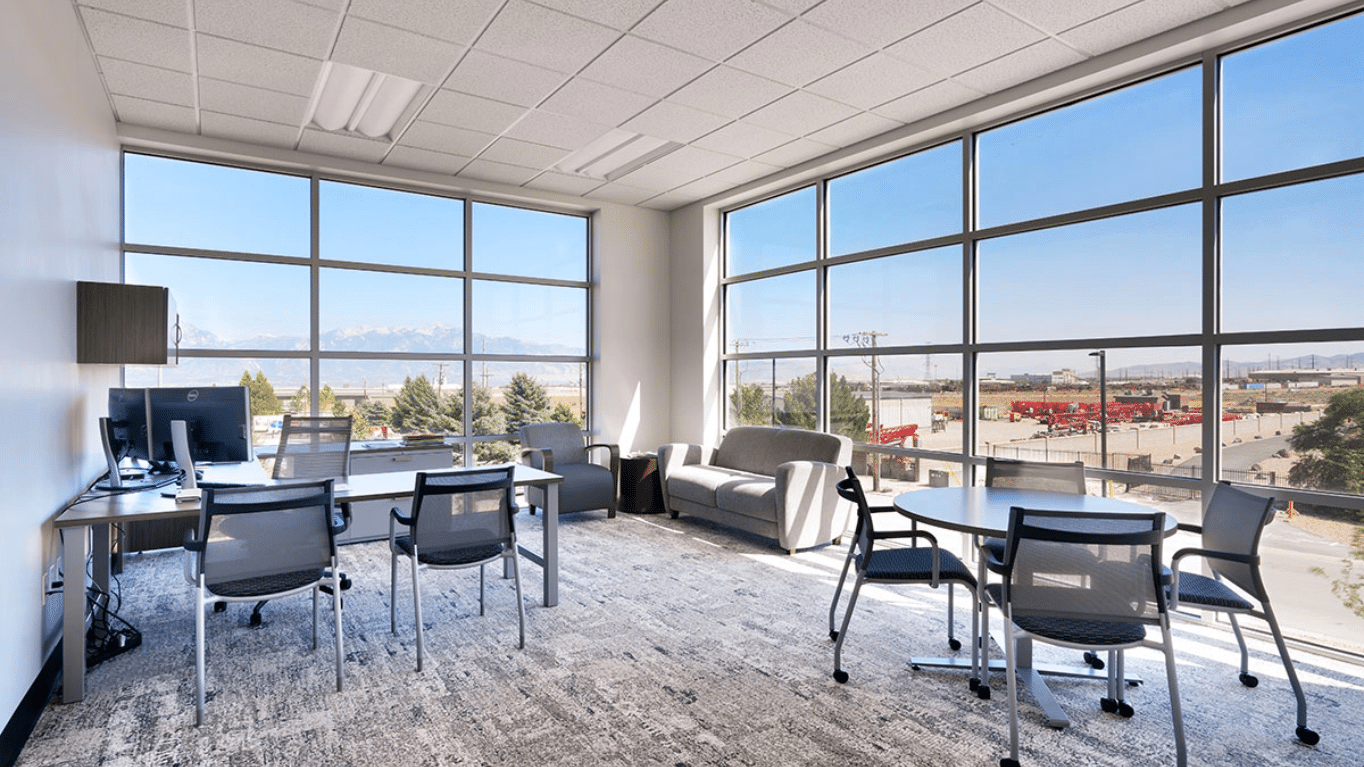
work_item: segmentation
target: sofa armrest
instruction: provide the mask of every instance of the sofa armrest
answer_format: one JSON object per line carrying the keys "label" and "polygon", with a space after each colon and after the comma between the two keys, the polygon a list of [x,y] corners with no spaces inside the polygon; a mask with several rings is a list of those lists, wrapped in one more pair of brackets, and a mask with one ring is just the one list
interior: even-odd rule
{"label": "sofa armrest", "polygon": [[711,465],[717,449],[696,444],[672,443],[661,446],[658,451],[657,468],[662,499],[664,507],[671,517],[676,518],[678,514],[672,508],[668,485],[669,472],[684,465]]}
{"label": "sofa armrest", "polygon": [[778,540],[781,547],[792,551],[826,543],[840,538],[846,533],[853,506],[838,494],[837,483],[846,476],[846,470],[837,464],[815,461],[791,461],[779,464],[775,478],[777,514]]}

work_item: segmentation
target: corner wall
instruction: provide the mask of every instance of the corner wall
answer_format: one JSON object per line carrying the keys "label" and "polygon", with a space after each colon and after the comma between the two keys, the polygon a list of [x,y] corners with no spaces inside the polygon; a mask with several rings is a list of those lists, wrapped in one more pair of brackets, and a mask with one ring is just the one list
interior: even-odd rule
{"label": "corner wall", "polygon": [[45,616],[60,615],[60,595],[44,600],[43,588],[60,548],[49,522],[100,470],[96,416],[104,411],[107,388],[119,382],[117,366],[75,364],[75,280],[119,280],[120,197],[119,153],[112,114],[70,3],[47,0],[5,0],[0,7],[0,157],[0,345],[0,419],[10,440],[0,481],[0,603],[5,606],[0,635],[0,724],[9,721],[37,676],[55,637],[44,636]]}

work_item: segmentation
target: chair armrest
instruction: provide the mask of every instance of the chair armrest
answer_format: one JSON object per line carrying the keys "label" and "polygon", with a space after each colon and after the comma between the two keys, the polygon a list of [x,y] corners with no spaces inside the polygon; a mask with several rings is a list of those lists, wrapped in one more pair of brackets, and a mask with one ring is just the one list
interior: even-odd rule
{"label": "chair armrest", "polygon": [[395,521],[406,526],[411,526],[412,520],[410,514],[404,513],[401,508],[395,506],[390,509],[390,521]]}
{"label": "chair armrest", "polygon": [[825,542],[842,536],[848,527],[848,522],[854,511],[854,504],[841,496],[838,491],[838,483],[847,476],[846,468],[836,464],[818,461],[800,460],[786,462],[778,465],[775,476],[775,494],[779,544],[788,550],[807,546],[820,539]]}
{"label": "chair armrest", "polygon": [[[941,549],[935,536],[927,531],[914,529],[907,531],[892,531],[880,532],[872,536],[872,540],[896,540],[913,539],[917,548],[919,539],[927,540],[932,550],[932,562],[930,586],[935,588],[939,585],[940,575]],[[893,507],[872,510],[877,513],[887,511],[896,511]]]}
{"label": "chair armrest", "polygon": [[349,527],[352,521],[352,508],[349,502],[338,503],[340,515],[333,515],[331,526],[334,534],[338,534],[346,531]]}
{"label": "chair armrest", "polygon": [[548,448],[522,448],[520,455],[521,463],[548,472],[553,472],[553,458],[552,449]]}
{"label": "chair armrest", "polygon": [[1254,565],[1259,565],[1260,558],[1259,554],[1252,556],[1215,550],[1199,548],[1186,548],[1178,551],[1172,556],[1168,574],[1169,590],[1169,610],[1176,610],[1179,605],[1179,591],[1180,559],[1191,556],[1198,556],[1207,559],[1217,559],[1226,561]]}
{"label": "chair armrest", "polygon": [[670,473],[680,467],[688,465],[710,465],[713,461],[716,449],[696,444],[678,443],[671,443],[661,446],[658,451],[657,466],[661,495],[665,511],[676,519],[677,511],[672,508],[671,499],[668,487],[668,481]]}
{"label": "chair armrest", "polygon": [[1189,523],[1180,523],[1176,526],[1178,531],[1189,532],[1201,535],[1203,531],[1202,525],[1200,525]]}
{"label": "chair armrest", "polygon": [[188,551],[198,553],[203,552],[205,547],[204,542],[196,539],[196,534],[194,530],[186,530],[184,535],[183,548]]}
{"label": "chair armrest", "polygon": [[617,444],[605,443],[590,443],[585,446],[585,450],[590,454],[594,450],[607,449],[608,467],[612,475],[613,481],[619,476],[620,458],[619,446]]}

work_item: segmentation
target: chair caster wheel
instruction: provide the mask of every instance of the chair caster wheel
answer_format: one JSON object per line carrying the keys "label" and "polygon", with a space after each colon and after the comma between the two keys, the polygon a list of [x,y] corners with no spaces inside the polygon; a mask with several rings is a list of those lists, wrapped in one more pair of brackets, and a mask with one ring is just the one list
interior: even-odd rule
{"label": "chair caster wheel", "polygon": [[1000,767],[1021,767],[1018,761],[1014,759],[1010,758],[1004,758],[1000,760]]}
{"label": "chair caster wheel", "polygon": [[1248,673],[1241,673],[1238,678],[1243,685],[1249,688],[1255,688],[1258,684],[1258,678],[1255,676]]}
{"label": "chair caster wheel", "polygon": [[962,645],[960,641],[954,638],[950,638],[948,643],[950,648],[954,651],[959,651]]}
{"label": "chair caster wheel", "polygon": [[1131,688],[1135,688],[1141,685],[1143,682],[1136,680],[1125,680],[1127,687]]}
{"label": "chair caster wheel", "polygon": [[227,608],[227,603],[223,602],[215,602],[212,610],[216,613],[226,612]]}
{"label": "chair caster wheel", "polygon": [[1296,729],[1296,734],[1299,740],[1306,745],[1313,746],[1318,745],[1320,738],[1320,734],[1304,726],[1301,726]]}
{"label": "chair caster wheel", "polygon": [[919,665],[917,664],[910,664],[910,666],[911,670],[916,671],[920,671],[921,669]]}
{"label": "chair caster wheel", "polygon": [[1119,701],[1117,711],[1118,715],[1124,718],[1130,718],[1135,714],[1134,709],[1130,704],[1125,701]]}
{"label": "chair caster wheel", "polygon": [[977,691],[981,684],[981,679],[973,678],[968,681],[969,690],[973,692]]}
{"label": "chair caster wheel", "polygon": [[1118,703],[1113,698],[1100,698],[1100,707],[1103,712],[1112,714],[1117,712],[1118,708]]}
{"label": "chair caster wheel", "polygon": [[830,630],[829,634],[829,638],[833,641],[837,641],[839,634],[838,630]]}
{"label": "chair caster wheel", "polygon": [[1092,651],[1086,651],[1083,655],[1084,661],[1090,666],[1096,670],[1103,670],[1105,667],[1105,661]]}
{"label": "chair caster wheel", "polygon": [[982,684],[976,690],[977,698],[984,700],[991,700],[991,689],[989,686]]}
{"label": "chair caster wheel", "polygon": [[262,624],[262,619],[261,614],[257,612],[253,612],[249,620],[250,627],[255,628],[259,628]]}
{"label": "chair caster wheel", "polygon": [[838,670],[833,673],[833,677],[839,684],[845,684],[849,678],[848,672],[842,670]]}

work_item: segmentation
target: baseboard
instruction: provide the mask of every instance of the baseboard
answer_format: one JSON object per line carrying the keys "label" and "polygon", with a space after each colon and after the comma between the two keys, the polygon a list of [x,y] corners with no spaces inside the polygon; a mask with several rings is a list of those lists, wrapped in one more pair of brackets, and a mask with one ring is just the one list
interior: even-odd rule
{"label": "baseboard", "polygon": [[57,688],[62,664],[62,642],[59,640],[31,686],[0,735],[0,767],[13,767],[33,731],[43,711],[52,699]]}

